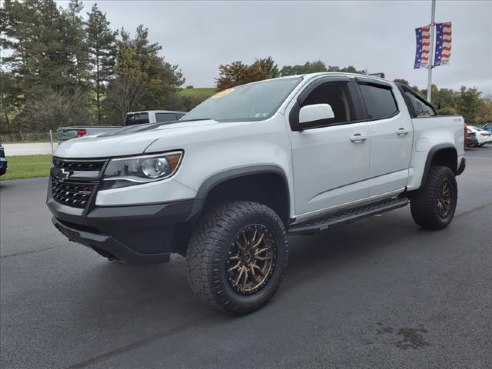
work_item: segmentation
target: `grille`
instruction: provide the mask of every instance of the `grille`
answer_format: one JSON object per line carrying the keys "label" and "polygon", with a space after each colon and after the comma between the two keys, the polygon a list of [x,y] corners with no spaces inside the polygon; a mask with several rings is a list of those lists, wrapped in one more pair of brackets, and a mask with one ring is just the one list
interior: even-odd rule
{"label": "grille", "polygon": [[96,183],[86,183],[66,182],[62,182],[52,177],[52,195],[55,200],[60,203],[70,206],[78,208],[85,208],[93,191],[96,186]]}
{"label": "grille", "polygon": [[67,170],[88,171],[99,171],[103,168],[105,161],[95,161],[91,162],[87,161],[67,161],[55,158],[53,161],[53,165],[58,168],[69,169]]}
{"label": "grille", "polygon": [[[53,163],[54,168],[52,172],[51,182],[52,188],[52,198],[59,203],[76,208],[85,208],[90,200],[91,196],[99,182],[99,175],[106,161],[77,161],[54,158]],[[68,178],[64,178],[59,172],[69,173]]]}

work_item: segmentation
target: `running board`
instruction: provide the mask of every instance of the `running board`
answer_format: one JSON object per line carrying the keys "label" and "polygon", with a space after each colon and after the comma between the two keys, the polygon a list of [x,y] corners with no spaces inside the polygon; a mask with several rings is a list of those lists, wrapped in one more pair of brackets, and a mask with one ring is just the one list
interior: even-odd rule
{"label": "running board", "polygon": [[358,207],[343,211],[333,214],[311,220],[308,220],[294,225],[289,228],[288,233],[293,235],[298,234],[308,234],[322,231],[331,226],[342,223],[351,222],[363,218],[389,211],[406,206],[409,201],[406,197],[398,198],[381,201]]}

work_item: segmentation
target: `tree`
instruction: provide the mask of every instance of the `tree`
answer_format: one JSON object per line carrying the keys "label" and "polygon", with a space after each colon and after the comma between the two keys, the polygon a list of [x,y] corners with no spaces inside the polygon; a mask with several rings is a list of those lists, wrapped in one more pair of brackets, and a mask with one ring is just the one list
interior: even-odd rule
{"label": "tree", "polygon": [[[54,0],[28,0],[22,1],[6,0],[0,12],[1,20],[1,31],[0,42],[3,49],[8,50],[2,60],[5,70],[10,74],[12,85],[16,85],[16,104],[21,110],[42,100],[49,95],[59,93],[78,96],[86,92],[87,80],[87,51],[82,19],[79,14],[82,8],[80,0],[71,0],[67,9],[58,9]],[[38,129],[39,121],[33,120],[30,124],[32,129]],[[3,94],[3,103],[8,102]]]}
{"label": "tree", "polygon": [[239,85],[267,79],[269,78],[269,71],[262,68],[261,63],[258,61],[250,65],[245,64],[240,61],[237,61],[230,64],[219,66],[219,76],[217,79],[217,90],[221,91]]}
{"label": "tree", "polygon": [[326,64],[319,60],[312,62],[307,62],[303,65],[283,66],[280,72],[280,76],[287,76],[292,75],[305,74],[319,72],[324,72],[328,71]]}
{"label": "tree", "polygon": [[87,39],[83,20],[80,14],[83,9],[82,0],[70,0],[67,10],[61,10],[60,19],[60,29],[62,46],[60,50],[63,57],[61,61],[63,64],[62,72],[64,71],[68,79],[62,87],[66,92],[68,87],[78,91],[83,90],[87,90],[88,86],[89,72],[89,57]]}
{"label": "tree", "polygon": [[458,115],[457,110],[451,107],[445,107],[441,109],[438,109],[437,111],[438,115]]}
{"label": "tree", "polygon": [[11,132],[11,117],[16,114],[17,114],[20,109],[19,98],[20,93],[21,93],[16,81],[12,73],[0,70],[0,127],[1,127],[0,131],[5,132]]}
{"label": "tree", "polygon": [[483,102],[480,97],[481,93],[477,88],[467,88],[464,86],[462,86],[457,96],[456,103],[456,108],[459,114],[463,116],[467,124],[474,125],[479,123],[479,113],[482,108]]}
{"label": "tree", "polygon": [[492,102],[490,101],[484,100],[482,105],[479,111],[478,118],[478,123],[480,124],[484,124],[490,122],[492,122]]}
{"label": "tree", "polygon": [[105,14],[94,4],[90,13],[87,13],[88,17],[87,25],[86,29],[89,55],[90,76],[96,95],[96,119],[98,124],[100,124],[101,118],[101,91],[105,89],[106,85],[114,76],[114,69],[117,49],[116,38],[118,32],[112,31],[109,27],[110,23],[107,19]]}
{"label": "tree", "polygon": [[268,77],[266,78],[276,78],[280,76],[280,72],[278,66],[275,62],[272,57],[268,57],[266,58],[256,59],[254,64],[258,64],[261,69],[266,72],[266,73]]}
{"label": "tree", "polygon": [[120,32],[121,38],[118,43],[118,49],[115,68],[115,78],[110,82],[107,95],[103,105],[106,113],[105,120],[112,123],[123,122],[128,111],[159,109],[173,109],[181,103],[176,93],[180,86],[184,83],[184,79],[178,66],[167,63],[164,58],[157,55],[162,47],[157,43],[150,43],[148,39],[148,29],[140,25],[137,29],[136,36],[132,39],[129,33],[124,30]]}
{"label": "tree", "polygon": [[444,88],[440,89],[436,86],[432,85],[432,103],[435,108],[439,110],[439,109],[454,108],[456,104],[456,92],[451,89]]}
{"label": "tree", "polygon": [[32,130],[34,123],[36,131],[47,131],[50,129],[55,130],[61,125],[86,125],[91,117],[88,107],[90,103],[87,93],[82,89],[74,89],[70,86],[66,91],[62,90],[57,91],[53,90],[46,90],[43,96],[36,99],[28,99],[21,112],[14,118],[18,131],[28,132]]}

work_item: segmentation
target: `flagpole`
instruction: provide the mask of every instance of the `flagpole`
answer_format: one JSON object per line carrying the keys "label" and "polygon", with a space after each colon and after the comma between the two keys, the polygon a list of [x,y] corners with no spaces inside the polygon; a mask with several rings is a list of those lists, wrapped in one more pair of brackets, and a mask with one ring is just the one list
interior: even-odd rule
{"label": "flagpole", "polygon": [[428,75],[427,96],[427,100],[430,104],[431,100],[431,96],[432,76],[432,72],[434,60],[434,45],[435,23],[435,14],[436,0],[432,0],[431,20],[430,31],[430,43],[429,56]]}

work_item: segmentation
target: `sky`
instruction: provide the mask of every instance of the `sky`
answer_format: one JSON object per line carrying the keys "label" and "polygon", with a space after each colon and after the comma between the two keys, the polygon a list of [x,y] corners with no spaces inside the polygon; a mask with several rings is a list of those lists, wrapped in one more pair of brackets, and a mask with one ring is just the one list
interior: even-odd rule
{"label": "sky", "polygon": [[[415,28],[430,24],[431,12],[431,0],[380,1],[169,1],[106,0],[97,2],[100,9],[106,13],[112,28],[117,29],[123,27],[133,33],[138,25],[142,24],[149,29],[149,39],[162,45],[161,54],[170,64],[178,64],[186,79],[185,85],[197,87],[213,87],[218,76],[219,65],[239,60],[250,64],[257,58],[271,56],[280,67],[284,65],[303,64],[307,61],[321,60],[327,65],[347,66],[352,65],[359,69],[367,69],[370,73],[383,72],[388,79],[402,78],[421,88],[427,87],[427,69],[413,69],[415,50]],[[487,96],[492,97],[492,1],[451,0],[436,0],[436,22],[452,22],[453,41],[450,65],[437,67],[433,71],[433,83],[441,87],[457,89],[461,86],[476,87]],[[84,1],[84,13],[89,11],[95,1]]]}

